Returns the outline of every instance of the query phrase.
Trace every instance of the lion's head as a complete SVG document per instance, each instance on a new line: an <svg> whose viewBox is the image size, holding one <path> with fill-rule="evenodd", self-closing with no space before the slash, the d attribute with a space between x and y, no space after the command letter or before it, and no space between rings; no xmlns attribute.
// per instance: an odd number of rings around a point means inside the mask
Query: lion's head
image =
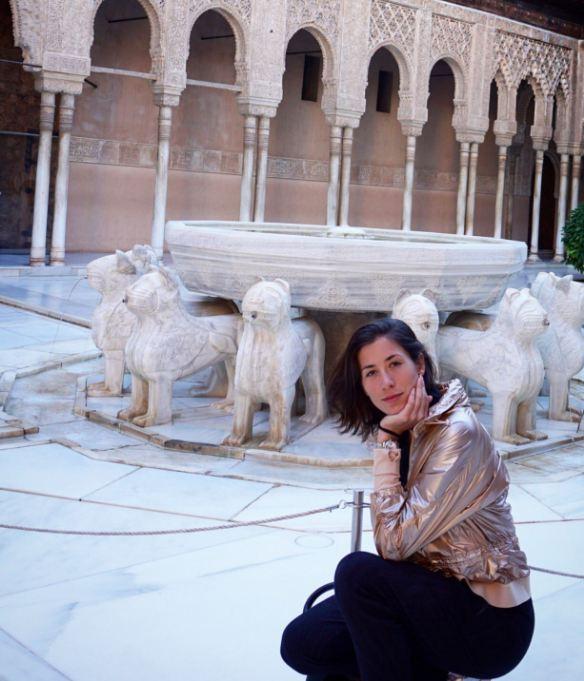
<svg viewBox="0 0 584 681"><path fill-rule="evenodd" d="M115 254L104 256L90 262L87 267L88 284L103 295L117 292L121 294L135 279L143 274L153 265L157 264L158 260L154 250L148 245L135 245L132 249L126 252L117 250Z"/></svg>
<svg viewBox="0 0 584 681"><path fill-rule="evenodd" d="M515 337L526 339L536 337L545 331L549 325L547 314L543 307L527 288L521 289L508 288L501 301L497 321L509 327Z"/></svg>
<svg viewBox="0 0 584 681"><path fill-rule="evenodd" d="M553 273L540 272L532 285L531 290L533 294L547 311L562 318L567 322L579 326L584 323L584 285L573 281L573 275L568 275L560 278Z"/></svg>
<svg viewBox="0 0 584 681"><path fill-rule="evenodd" d="M160 266L151 266L150 270L126 289L124 301L129 309L137 315L149 315L169 310L175 309L180 300L179 294L180 282L178 275L168 268Z"/></svg>
<svg viewBox="0 0 584 681"><path fill-rule="evenodd" d="M273 281L261 281L252 286L244 296L242 304L242 315L245 323L254 326L259 326L275 330L290 319L290 309L291 301L289 284L280 278Z"/></svg>

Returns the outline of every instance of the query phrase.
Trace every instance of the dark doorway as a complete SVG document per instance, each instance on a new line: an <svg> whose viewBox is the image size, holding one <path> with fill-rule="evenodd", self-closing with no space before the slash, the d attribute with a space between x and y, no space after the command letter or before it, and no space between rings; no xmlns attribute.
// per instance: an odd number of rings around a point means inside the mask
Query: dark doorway
<svg viewBox="0 0 584 681"><path fill-rule="evenodd" d="M555 169L553 163L546 153L543 166L541 192L538 252L541 258L552 258L555 250L555 223L556 207L555 188L556 184ZM533 203L530 203L529 217L528 244L531 244L531 232ZM531 197L533 197L534 182L535 176L533 171L531 186Z"/></svg>
<svg viewBox="0 0 584 681"><path fill-rule="evenodd" d="M19 63L22 59L21 50L14 45L12 16L8 0L0 0L0 249L13 252L26 251L30 248L34 199L34 188L38 141L40 96L34 89L33 75L26 72Z"/></svg>

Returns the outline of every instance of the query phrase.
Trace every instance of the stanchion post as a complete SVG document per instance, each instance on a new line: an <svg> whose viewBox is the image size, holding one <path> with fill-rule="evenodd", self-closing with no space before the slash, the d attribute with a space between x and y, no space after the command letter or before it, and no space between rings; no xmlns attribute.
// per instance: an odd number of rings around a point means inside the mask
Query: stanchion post
<svg viewBox="0 0 584 681"><path fill-rule="evenodd" d="M363 490L353 490L353 504L352 519L351 542L351 552L360 551L361 547L362 523L364 492Z"/></svg>

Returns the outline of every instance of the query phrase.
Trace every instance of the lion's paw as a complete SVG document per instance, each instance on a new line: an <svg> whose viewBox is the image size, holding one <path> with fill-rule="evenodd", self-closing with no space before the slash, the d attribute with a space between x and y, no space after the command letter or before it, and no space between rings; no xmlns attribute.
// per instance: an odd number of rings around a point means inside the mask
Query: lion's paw
<svg viewBox="0 0 584 681"><path fill-rule="evenodd" d="M535 430L524 432L523 435L532 441L536 441L548 439L548 435L544 432Z"/></svg>
<svg viewBox="0 0 584 681"><path fill-rule="evenodd" d="M221 444L225 446L231 446L235 447L240 446L244 443L246 439L244 435L236 435L232 433L224 439Z"/></svg>

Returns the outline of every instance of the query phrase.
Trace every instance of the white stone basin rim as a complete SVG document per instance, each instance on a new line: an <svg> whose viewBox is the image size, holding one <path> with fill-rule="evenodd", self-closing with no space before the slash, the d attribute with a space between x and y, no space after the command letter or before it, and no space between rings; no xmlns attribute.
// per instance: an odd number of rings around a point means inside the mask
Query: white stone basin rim
<svg viewBox="0 0 584 681"><path fill-rule="evenodd" d="M362 234L350 236L341 231L338 236L332 236L327 226L277 223L250 223L211 221L171 221L166 224L166 239L176 268L188 289L240 301L248 289L262 277L268 279L282 278L290 283L293 306L311 309L338 311L369 311L390 312L396 297L402 288L419 294L425 289L433 290L438 310L483 309L496 303L503 294L511 275L521 270L527 255L526 244L519 242L481 237L469 237L426 232L410 232L362 227Z"/></svg>

